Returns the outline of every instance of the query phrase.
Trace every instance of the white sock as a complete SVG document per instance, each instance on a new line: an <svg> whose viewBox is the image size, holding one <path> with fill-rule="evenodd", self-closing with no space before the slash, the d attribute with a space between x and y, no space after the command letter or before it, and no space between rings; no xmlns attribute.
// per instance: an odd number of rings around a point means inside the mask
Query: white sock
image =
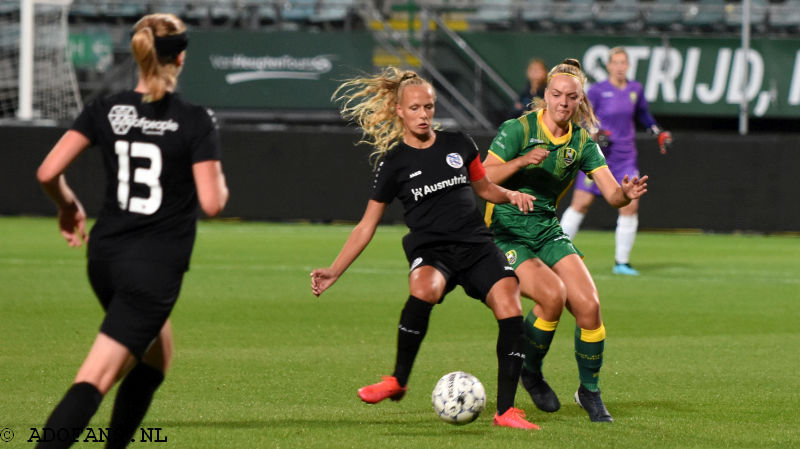
<svg viewBox="0 0 800 449"><path fill-rule="evenodd" d="M573 241L574 239L585 216L586 215L570 207L568 207L562 216L560 223L563 230Z"/></svg>
<svg viewBox="0 0 800 449"><path fill-rule="evenodd" d="M622 264L628 264L630 259L630 254L632 250L638 228L638 213L631 215L619 215L615 233L615 262Z"/></svg>

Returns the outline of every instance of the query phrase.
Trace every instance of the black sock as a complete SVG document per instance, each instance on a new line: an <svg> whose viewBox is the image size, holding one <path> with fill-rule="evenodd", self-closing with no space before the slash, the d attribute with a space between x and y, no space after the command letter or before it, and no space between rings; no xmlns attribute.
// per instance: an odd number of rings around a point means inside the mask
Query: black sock
<svg viewBox="0 0 800 449"><path fill-rule="evenodd" d="M154 394L164 379L164 373L160 370L140 362L126 375L119 388L115 400L111 419L109 435L106 447L108 449L116 449L126 447L135 433L150 405Z"/></svg>
<svg viewBox="0 0 800 449"><path fill-rule="evenodd" d="M498 361L498 381L497 404L497 414L501 415L514 405L514 401L518 382L524 359L524 340L523 319L521 315L504 319L498 320L499 330L496 349Z"/></svg>
<svg viewBox="0 0 800 449"><path fill-rule="evenodd" d="M409 296L402 312L398 328L398 333L397 352L395 370L393 375L401 386L406 386L416 356L427 330L430 314L434 305L413 296Z"/></svg>
<svg viewBox="0 0 800 449"><path fill-rule="evenodd" d="M70 447L80 436L97 410L102 400L103 396L95 386L87 382L81 382L72 385L60 402L53 410L44 427L51 430L42 430L45 436L52 431L53 438L49 441L40 440L35 449L58 449Z"/></svg>

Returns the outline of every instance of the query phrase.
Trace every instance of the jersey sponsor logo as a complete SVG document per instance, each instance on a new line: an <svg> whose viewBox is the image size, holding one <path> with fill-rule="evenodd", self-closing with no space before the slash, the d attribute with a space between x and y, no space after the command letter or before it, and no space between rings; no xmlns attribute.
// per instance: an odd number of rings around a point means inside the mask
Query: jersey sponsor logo
<svg viewBox="0 0 800 449"><path fill-rule="evenodd" d="M421 265L423 261L423 258L421 257L417 257L412 263L409 272L411 272L412 271Z"/></svg>
<svg viewBox="0 0 800 449"><path fill-rule="evenodd" d="M470 183L465 175L458 175L451 178L432 184L410 189L415 201L417 201L429 194L445 188Z"/></svg>
<svg viewBox="0 0 800 449"><path fill-rule="evenodd" d="M516 250L510 250L505 253L506 260L507 258L508 263L512 265L516 263L517 259L517 254Z"/></svg>
<svg viewBox="0 0 800 449"><path fill-rule="evenodd" d="M129 132L131 128L140 128L144 134L153 135L164 135L165 131L177 131L179 128L179 124L171 119L164 121L154 120L150 120L144 117L139 117L135 107L131 105L116 105L112 107L107 116L112 130L116 135L125 135Z"/></svg>
<svg viewBox="0 0 800 449"><path fill-rule="evenodd" d="M422 174L422 172L421 170L417 170L409 175L409 179L413 178Z"/></svg>
<svg viewBox="0 0 800 449"><path fill-rule="evenodd" d="M546 143L545 141L537 138L530 138L529 140L529 144L533 145L537 144Z"/></svg>
<svg viewBox="0 0 800 449"><path fill-rule="evenodd" d="M460 154L456 153L450 153L446 156L446 160L447 164L454 168L460 168L462 167L464 163L462 158Z"/></svg>

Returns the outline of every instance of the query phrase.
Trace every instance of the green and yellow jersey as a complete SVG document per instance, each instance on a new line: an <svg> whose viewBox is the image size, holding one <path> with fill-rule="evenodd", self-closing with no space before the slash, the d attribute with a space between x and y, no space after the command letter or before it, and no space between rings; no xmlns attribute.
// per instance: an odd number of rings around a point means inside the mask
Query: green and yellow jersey
<svg viewBox="0 0 800 449"><path fill-rule="evenodd" d="M542 110L504 122L490 146L489 152L504 162L523 155L536 148L544 148L550 151L549 155L542 163L521 169L503 183L503 187L528 193L536 197L533 213L540 214L544 213L554 215L559 201L572 184L579 170L589 175L606 164L605 158L586 130L578 126L571 125L569 130L564 136L554 137L547 127L542 124ZM495 206L496 214L523 215L516 206L509 204ZM487 206L487 219L491 216L491 208Z"/></svg>
<svg viewBox="0 0 800 449"><path fill-rule="evenodd" d="M536 197L533 213L524 214L515 206L508 204L495 205L487 203L485 220L495 236L495 242L504 252L510 263L514 268L527 259L537 257L543 260L548 266L552 266L567 254L575 253L581 255L563 232L556 216L556 208L559 201L571 186L579 171L590 175L601 168L607 166L605 158L586 130L572 124L564 136L556 138L542 122L541 111L503 122L488 151L505 163L536 148L545 148L551 153L539 164L522 168L502 183L503 187L528 193Z"/></svg>

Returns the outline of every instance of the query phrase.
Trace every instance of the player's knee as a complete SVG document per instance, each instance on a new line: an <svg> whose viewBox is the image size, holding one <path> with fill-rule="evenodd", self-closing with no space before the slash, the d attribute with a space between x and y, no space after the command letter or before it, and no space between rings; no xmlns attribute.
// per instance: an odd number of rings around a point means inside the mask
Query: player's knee
<svg viewBox="0 0 800 449"><path fill-rule="evenodd" d="M576 323L582 328L589 329L594 329L599 326L601 321L600 316L601 312L599 300L595 297L586 298L580 302L572 301L570 302L572 312L576 319Z"/></svg>
<svg viewBox="0 0 800 449"><path fill-rule="evenodd" d="M550 312L555 313L560 312L565 307L567 295L566 292L566 287L560 279L557 279L557 282L553 282L543 285L542 292L539 296L542 298L540 304L542 308Z"/></svg>
<svg viewBox="0 0 800 449"><path fill-rule="evenodd" d="M410 295L415 297L421 300L429 303L434 304L438 303L442 296L442 291L434 286L430 284L413 284L410 289Z"/></svg>

